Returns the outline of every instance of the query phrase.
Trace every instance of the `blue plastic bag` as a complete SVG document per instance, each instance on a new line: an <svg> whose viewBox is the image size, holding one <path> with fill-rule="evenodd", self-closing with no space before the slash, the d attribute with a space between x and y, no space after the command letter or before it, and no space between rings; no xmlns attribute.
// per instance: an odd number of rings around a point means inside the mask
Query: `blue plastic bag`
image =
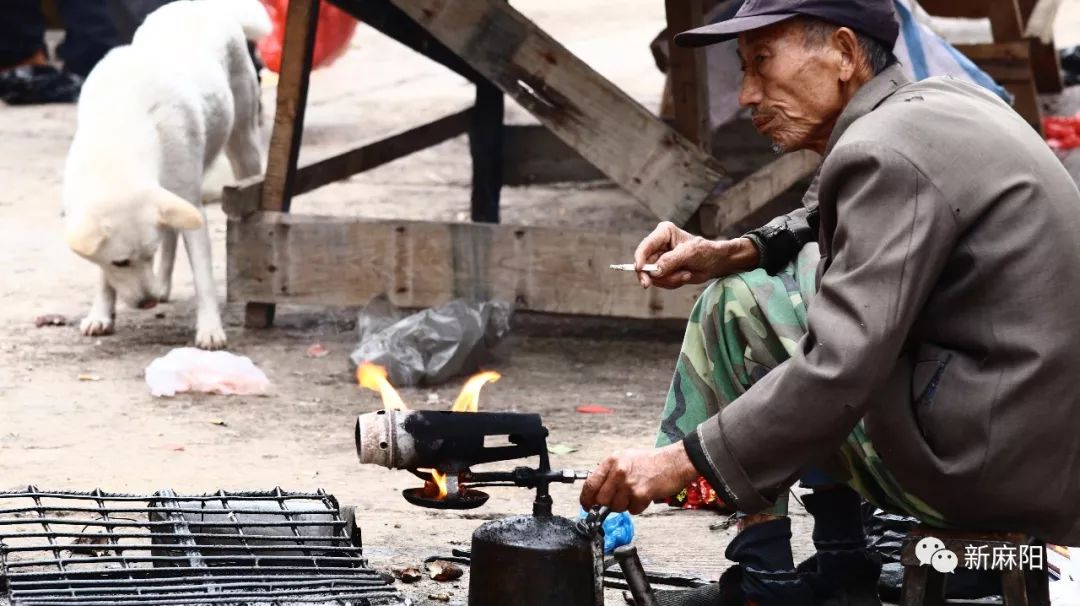
<svg viewBox="0 0 1080 606"><path fill-rule="evenodd" d="M604 554L611 554L618 547L632 543L634 535L634 528L631 515L625 511L620 513L610 513L603 523L604 539ZM579 509L579 518L583 519L588 515L583 509Z"/></svg>

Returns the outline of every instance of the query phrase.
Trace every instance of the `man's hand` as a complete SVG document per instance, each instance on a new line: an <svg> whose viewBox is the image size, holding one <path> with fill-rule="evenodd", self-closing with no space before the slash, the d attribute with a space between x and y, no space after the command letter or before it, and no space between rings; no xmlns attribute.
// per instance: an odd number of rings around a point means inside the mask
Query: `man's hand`
<svg viewBox="0 0 1080 606"><path fill-rule="evenodd" d="M608 505L614 512L628 511L635 515L645 510L653 500L675 495L699 475L690 460L681 441L662 448L650 450L630 450L619 455L606 458L586 480L580 496L581 506L588 510L595 505Z"/></svg>
<svg viewBox="0 0 1080 606"><path fill-rule="evenodd" d="M744 238L722 241L713 241L688 233L670 222L662 222L638 246L634 256L640 282L645 289L652 285L671 290L687 284L699 284L712 279L755 268L758 263L758 251L750 240ZM660 268L651 274L639 270L647 263L656 263Z"/></svg>

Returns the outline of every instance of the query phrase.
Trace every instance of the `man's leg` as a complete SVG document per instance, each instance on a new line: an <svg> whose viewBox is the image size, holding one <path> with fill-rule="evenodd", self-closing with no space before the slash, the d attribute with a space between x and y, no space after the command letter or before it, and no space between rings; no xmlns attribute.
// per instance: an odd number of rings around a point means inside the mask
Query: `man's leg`
<svg viewBox="0 0 1080 606"><path fill-rule="evenodd" d="M806 329L806 308L803 293L813 293L815 273L819 259L816 244L805 248L796 261L777 277L759 270L719 280L706 289L692 312L663 415L657 443L662 446L679 440L703 421L737 398L766 373L787 359ZM813 603L811 587L796 571L790 545L790 521L787 517L788 500L785 492L768 511L739 519L739 533L726 549L726 556L740 565L726 572L718 590L724 595L715 601L724 604L741 604L750 601L762 606L796 606ZM686 604L699 603L686 594Z"/></svg>
<svg viewBox="0 0 1080 606"><path fill-rule="evenodd" d="M0 19L0 71L15 66L27 61L45 49L44 37L45 29L44 19L40 7L40 0L5 0L0 11L4 16Z"/></svg>
<svg viewBox="0 0 1080 606"><path fill-rule="evenodd" d="M63 59L65 69L84 78L103 56L118 43L118 35L105 0L59 0L59 9L66 29L64 40L58 48L58 54Z"/></svg>

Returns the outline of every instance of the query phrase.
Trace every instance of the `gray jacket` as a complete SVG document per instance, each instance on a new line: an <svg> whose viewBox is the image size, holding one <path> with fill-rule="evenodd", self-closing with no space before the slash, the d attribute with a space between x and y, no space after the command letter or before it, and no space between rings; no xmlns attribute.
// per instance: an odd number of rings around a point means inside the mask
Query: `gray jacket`
<svg viewBox="0 0 1080 606"><path fill-rule="evenodd" d="M976 529L1024 531L1059 544L1080 543L1080 237L1080 191L1041 138L1018 115L992 95L972 85L938 77L912 84L893 66L864 86L841 113L815 183L822 255L817 294L808 311L809 330L795 354L686 439L687 450L700 471L748 513L764 509L808 465L826 465L851 429L863 419L873 446L905 490L923 499L951 522Z"/></svg>

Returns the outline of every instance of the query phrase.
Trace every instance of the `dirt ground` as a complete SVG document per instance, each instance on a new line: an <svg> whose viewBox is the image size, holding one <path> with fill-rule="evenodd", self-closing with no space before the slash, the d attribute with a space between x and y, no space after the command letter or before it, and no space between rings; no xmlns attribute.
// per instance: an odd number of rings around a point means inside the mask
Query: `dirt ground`
<svg viewBox="0 0 1080 606"><path fill-rule="evenodd" d="M149 492L168 487L181 493L282 487L289 490L325 489L357 508L366 554L375 566L418 565L424 557L467 545L472 530L486 519L528 512L529 493L518 489L496 489L488 506L470 513L423 510L408 505L399 493L416 482L408 473L361 467L356 460L351 433L355 415L380 407L375 394L359 390L351 379L347 355L354 343L351 309L282 309L276 329L244 331L239 308L225 309L230 351L250 356L275 384L269 397L180 396L161 400L150 396L141 374L152 359L193 341L193 287L185 261L178 263L173 302L147 312L120 308L115 336L84 339L74 327L35 328L34 316L56 312L76 325L90 304L97 270L67 250L62 238L59 192L63 160L74 129L74 106L0 107L0 302L0 491L33 485L50 489ZM612 450L650 446L682 333L679 325L519 317L511 341L511 355L494 366L504 378L484 390L482 409L539 412L551 432L551 440L577 450L552 459L556 467L587 470ZM336 65L314 74L304 142L307 157L329 153L469 106L473 94L465 81L362 25L349 52ZM298 198L293 209L315 213L446 220L467 218L470 174L466 140L462 138ZM650 0L552 2L524 0L514 4L647 107L657 108L662 82L646 47L663 25L663 3ZM627 195L607 185L507 188L503 195L503 218L508 223L580 226L647 231L656 221ZM639 549L648 568L713 578L726 566L722 553L731 531L710 529L720 517L654 507L636 519ZM404 389L404 399L418 407L448 407L461 384L457 382L431 390ZM224 300L224 217L216 206L210 210L219 296ZM465 581L449 586L404 586L402 591L422 605L433 591L449 591L452 601L466 601ZM554 487L556 512L575 516L577 487ZM796 557L809 553L809 533L804 515L796 515ZM614 408L611 415L581 415L574 407L592 403ZM304 356L307 346L322 342L331 354L318 360ZM526 112L510 104L508 122L529 122ZM272 108L274 92L269 81L264 88L265 108ZM95 375L100 381L79 381L79 374Z"/></svg>

